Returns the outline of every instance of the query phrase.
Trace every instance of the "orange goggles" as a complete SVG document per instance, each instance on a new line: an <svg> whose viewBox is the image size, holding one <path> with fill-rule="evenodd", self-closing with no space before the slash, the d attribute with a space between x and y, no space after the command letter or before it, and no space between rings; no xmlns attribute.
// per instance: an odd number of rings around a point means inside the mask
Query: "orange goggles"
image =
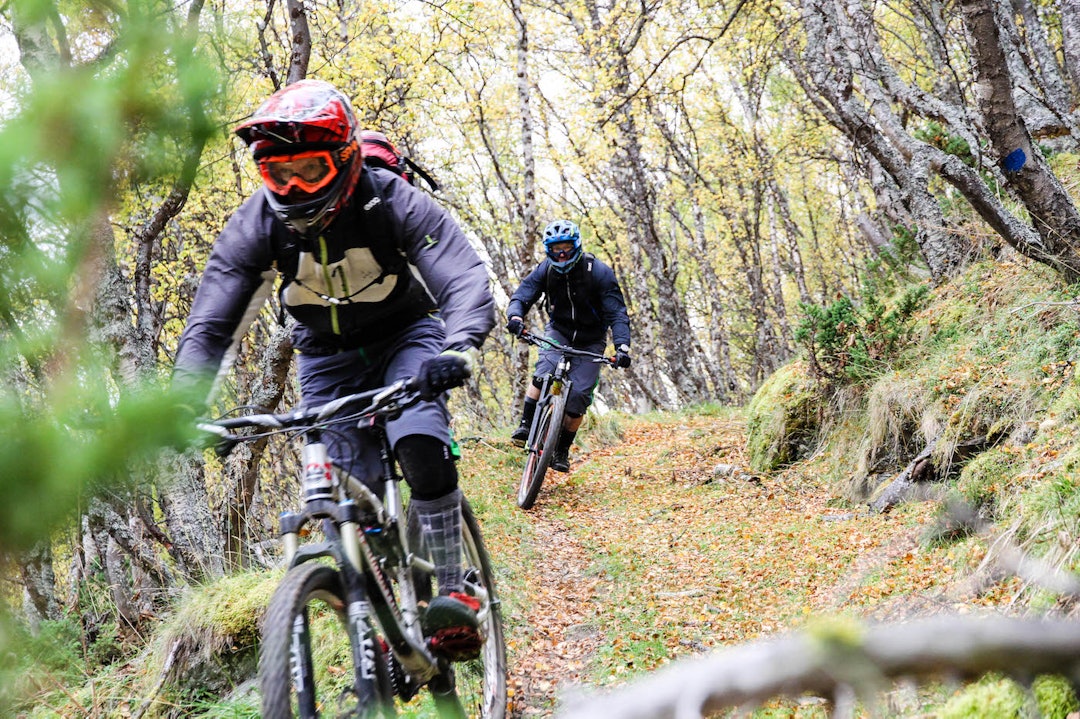
<svg viewBox="0 0 1080 719"><path fill-rule="evenodd" d="M326 187L338 173L331 150L314 150L294 154L265 156L257 161L264 182L275 194L286 195L294 186L307 193L314 193Z"/></svg>

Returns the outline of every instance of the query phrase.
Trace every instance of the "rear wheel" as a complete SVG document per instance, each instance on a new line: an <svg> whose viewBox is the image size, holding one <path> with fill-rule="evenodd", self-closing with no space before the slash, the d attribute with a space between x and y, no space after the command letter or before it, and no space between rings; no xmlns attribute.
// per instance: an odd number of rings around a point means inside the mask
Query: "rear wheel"
<svg viewBox="0 0 1080 719"><path fill-rule="evenodd" d="M501 604L497 594L490 559L482 539L478 523L468 502L463 499L461 508L462 516L462 562L465 592L479 599L481 606L478 612L479 627L483 642L479 656L473 660L453 663L450 667L451 676L441 677L431 687L437 706L444 707L439 716L453 716L459 713L436 695L442 691L452 691L468 719L502 719L506 716L507 688L506 652L502 625ZM434 576L428 572L414 571L414 577L418 599L429 600L437 590ZM410 546L415 548L423 546L414 512L409 511ZM444 685L437 689L436 684Z"/></svg>
<svg viewBox="0 0 1080 719"><path fill-rule="evenodd" d="M381 644L365 622L358 631L348 621L348 605L339 572L333 567L313 562L297 566L289 570L273 595L263 625L259 669L263 719L282 719L326 717L366 717L389 716L394 712L393 695Z"/></svg>
<svg viewBox="0 0 1080 719"><path fill-rule="evenodd" d="M560 394L551 396L540 411L534 445L529 449L518 492L517 501L519 508L530 509L534 504L538 496L548 469L551 463L560 433L566 397Z"/></svg>

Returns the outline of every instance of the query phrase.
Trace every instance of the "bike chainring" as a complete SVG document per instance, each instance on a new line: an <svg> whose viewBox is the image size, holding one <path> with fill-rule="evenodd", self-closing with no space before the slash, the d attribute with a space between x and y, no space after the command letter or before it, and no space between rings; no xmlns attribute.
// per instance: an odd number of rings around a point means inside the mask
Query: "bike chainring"
<svg viewBox="0 0 1080 719"><path fill-rule="evenodd" d="M401 665L392 652L388 651L384 655L388 675L393 688L394 693L406 702L412 699L418 692L420 687L411 681Z"/></svg>

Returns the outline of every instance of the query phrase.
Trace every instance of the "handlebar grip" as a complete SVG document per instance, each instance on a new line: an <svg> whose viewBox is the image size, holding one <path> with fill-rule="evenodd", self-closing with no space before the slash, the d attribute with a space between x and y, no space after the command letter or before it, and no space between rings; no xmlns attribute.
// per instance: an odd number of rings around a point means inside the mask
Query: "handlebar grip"
<svg viewBox="0 0 1080 719"><path fill-rule="evenodd" d="M211 447L218 456L223 458L227 456L243 438L230 434L224 425L230 420L219 420L213 423L205 422L197 422L196 427L209 435L203 447ZM239 419L233 419L234 424Z"/></svg>
<svg viewBox="0 0 1080 719"><path fill-rule="evenodd" d="M241 440L242 439L229 436L231 437L224 437L215 442L213 446L213 450L217 456L224 459L228 456Z"/></svg>

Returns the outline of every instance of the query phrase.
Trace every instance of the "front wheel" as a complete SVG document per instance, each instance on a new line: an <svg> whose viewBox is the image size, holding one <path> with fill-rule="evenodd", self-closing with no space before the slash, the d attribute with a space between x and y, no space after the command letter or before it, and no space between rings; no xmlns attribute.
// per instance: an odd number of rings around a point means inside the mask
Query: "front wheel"
<svg viewBox="0 0 1080 719"><path fill-rule="evenodd" d="M533 446L529 447L524 469L518 491L517 502L519 507L527 510L533 506L538 496L548 468L552 460L561 430L565 399L563 394L551 396L539 411Z"/></svg>
<svg viewBox="0 0 1080 719"><path fill-rule="evenodd" d="M263 622L258 674L262 699L262 719L313 719L317 717L366 717L389 716L394 712L393 695L381 644L366 622L350 623L347 599L339 572L330 566L313 562L299 565L289 570L273 595ZM348 643L341 641L347 635Z"/></svg>

